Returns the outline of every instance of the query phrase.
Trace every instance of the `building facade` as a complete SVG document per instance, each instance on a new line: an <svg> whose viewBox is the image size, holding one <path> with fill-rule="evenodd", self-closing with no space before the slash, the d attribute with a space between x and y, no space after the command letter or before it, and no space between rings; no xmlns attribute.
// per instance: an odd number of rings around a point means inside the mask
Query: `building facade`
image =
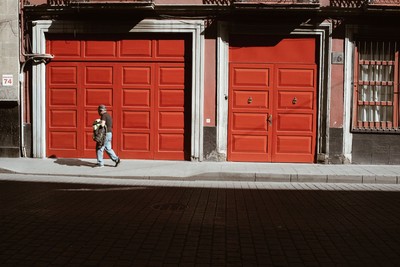
<svg viewBox="0 0 400 267"><path fill-rule="evenodd" d="M95 158L91 125L97 114L96 107L105 103L114 119L113 147L122 158L157 160L191 160L261 162L386 164L399 164L399 105L398 96L399 40L397 33L400 2L392 0L217 0L135 0L24 0L20 7L21 57L23 82L20 86L21 98L21 156L40 157Z"/></svg>
<svg viewBox="0 0 400 267"><path fill-rule="evenodd" d="M0 2L0 73L1 77L0 92L0 127L1 131L0 138L0 157L18 157L20 154L19 138L21 133L20 128L19 103L20 97L19 92L19 29L18 25L19 5L18 1L9 0L5 0Z"/></svg>

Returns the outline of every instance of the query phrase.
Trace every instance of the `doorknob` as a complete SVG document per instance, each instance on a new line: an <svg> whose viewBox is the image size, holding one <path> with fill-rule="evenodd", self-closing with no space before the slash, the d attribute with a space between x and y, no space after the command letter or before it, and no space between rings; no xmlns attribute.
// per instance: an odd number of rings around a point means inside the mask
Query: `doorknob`
<svg viewBox="0 0 400 267"><path fill-rule="evenodd" d="M249 97L247 102L249 103L247 104L251 104L253 99L252 98L251 96Z"/></svg>
<svg viewBox="0 0 400 267"><path fill-rule="evenodd" d="M297 102L297 98L295 96L292 101L292 104L296 104Z"/></svg>
<svg viewBox="0 0 400 267"><path fill-rule="evenodd" d="M272 125L272 114L270 114L267 119L267 122L270 124L268 125Z"/></svg>

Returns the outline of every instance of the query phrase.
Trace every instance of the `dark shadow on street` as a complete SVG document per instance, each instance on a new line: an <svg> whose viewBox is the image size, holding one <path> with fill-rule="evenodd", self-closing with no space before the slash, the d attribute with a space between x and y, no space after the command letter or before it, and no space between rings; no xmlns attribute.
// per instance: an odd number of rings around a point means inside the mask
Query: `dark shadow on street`
<svg viewBox="0 0 400 267"><path fill-rule="evenodd" d="M0 173L6 173L11 174L16 172L7 169L1 168L0 169Z"/></svg>
<svg viewBox="0 0 400 267"><path fill-rule="evenodd" d="M396 266L400 261L400 196L399 192L372 191L281 190L134 186L14 182L0 182L0 261L3 266L114 266L258 266Z"/></svg>
<svg viewBox="0 0 400 267"><path fill-rule="evenodd" d="M81 160L79 159L66 159L62 158L64 159L57 159L53 162L60 165L73 166L79 166L94 167L95 165L95 163L90 162Z"/></svg>

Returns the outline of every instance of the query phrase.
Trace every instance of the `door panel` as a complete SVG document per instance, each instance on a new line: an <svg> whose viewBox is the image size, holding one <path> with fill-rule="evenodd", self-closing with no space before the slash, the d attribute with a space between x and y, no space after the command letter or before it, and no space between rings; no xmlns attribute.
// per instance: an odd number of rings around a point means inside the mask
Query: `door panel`
<svg viewBox="0 0 400 267"><path fill-rule="evenodd" d="M311 92L291 91L279 91L278 94L278 104L277 108L280 109L288 109L297 110L301 109L312 110L314 106L314 92L310 91Z"/></svg>
<svg viewBox="0 0 400 267"><path fill-rule="evenodd" d="M259 88L257 89L261 89L269 84L269 78L270 74L268 69L264 69L252 68L250 69L244 66L240 67L238 67L233 70L235 72L233 73L234 77L233 84L238 88L242 87L247 88L251 87L254 89Z"/></svg>
<svg viewBox="0 0 400 267"><path fill-rule="evenodd" d="M261 108L268 109L269 105L269 103L268 92L253 91L247 90L249 91L242 91L238 90L233 92L233 107L236 108L258 109Z"/></svg>
<svg viewBox="0 0 400 267"><path fill-rule="evenodd" d="M121 75L121 84L116 87L121 89L121 95L117 95L120 102L121 110L118 120L120 121L120 130L116 133L123 142L119 142L119 146L121 157L130 158L152 159L154 156L154 147L152 135L154 110L154 90L155 68L154 63L124 63L119 68Z"/></svg>
<svg viewBox="0 0 400 267"><path fill-rule="evenodd" d="M316 98L317 82L316 64L276 64L264 64L230 63L229 92L228 145L228 160L233 161L295 162L314 162L315 158L316 134L316 113L317 107Z"/></svg>
<svg viewBox="0 0 400 267"><path fill-rule="evenodd" d="M230 66L230 90L231 100L229 103L228 134L228 160L235 161L266 161L270 160L270 142L268 118L270 111L270 106L269 90L271 87L271 66L266 64L232 64Z"/></svg>
<svg viewBox="0 0 400 267"><path fill-rule="evenodd" d="M238 113L233 114L233 121L232 119L233 125L233 130L241 130L245 131L251 129L251 131L262 131L264 132L268 130L267 124L266 121L267 121L266 114L258 113L242 113L236 112Z"/></svg>
<svg viewBox="0 0 400 267"><path fill-rule="evenodd" d="M87 116L82 116L82 121L80 126L77 131L81 132L79 139L83 136L88 136L92 135L92 124L95 119L99 118L97 111L97 107L100 103L106 105L109 114L114 117L115 94L119 93L113 88L116 87L117 75L118 75L116 71L118 65L116 63L98 62L77 62L79 67L78 80L78 87L81 97L78 107L79 113ZM92 157L95 150L95 143L93 142L85 142L77 149L77 153L82 157ZM115 142L113 139L113 144L115 147Z"/></svg>
<svg viewBox="0 0 400 267"><path fill-rule="evenodd" d="M84 47L83 49L84 53L84 56L88 58L94 58L96 59L100 57L106 57L115 58L117 54L117 41L113 40L89 40L83 43Z"/></svg>
<svg viewBox="0 0 400 267"><path fill-rule="evenodd" d="M256 160L260 158L261 156L259 155L263 155L267 153L268 147L268 140L267 136L263 135L233 135L233 141L232 143L233 147L233 151L242 153L247 154L247 157L252 160Z"/></svg>
<svg viewBox="0 0 400 267"><path fill-rule="evenodd" d="M315 38L305 37L291 38L283 39L279 36L263 35L235 35L231 34L229 38L230 47L229 58L231 62L240 63L238 62L247 63L279 63L312 64L316 63L316 43Z"/></svg>
<svg viewBox="0 0 400 267"><path fill-rule="evenodd" d="M155 100L154 111L155 113L154 136L157 136L154 143L155 147L154 149L155 157L159 159L172 159L183 160L185 156L185 140L184 136L185 128L185 109L184 105L185 101L184 95L185 82L185 72L183 63L161 63L156 65L156 78L157 84L155 90Z"/></svg>
<svg viewBox="0 0 400 267"><path fill-rule="evenodd" d="M277 149L278 154L287 154L286 157L288 157L290 160L295 161L299 157L295 154L308 154L312 153L312 141L311 137L307 136L282 136L282 135L277 137Z"/></svg>
<svg viewBox="0 0 400 267"><path fill-rule="evenodd" d="M273 125L273 134L272 161L277 162L314 162L315 155L316 131L316 65L288 64L275 64L276 75L276 87L274 91L274 98L276 102L274 110L275 123Z"/></svg>
<svg viewBox="0 0 400 267"><path fill-rule="evenodd" d="M53 64L47 68L50 75L48 79L47 100L47 105L48 107L46 116L47 122L47 129L46 138L48 142L47 147L47 155L51 157L61 154L68 156L74 156L80 144L79 136L80 136L79 126L81 126L83 121L78 108L81 97L78 87L78 76L80 69L77 64L65 63L67 64Z"/></svg>
<svg viewBox="0 0 400 267"><path fill-rule="evenodd" d="M277 77L278 81L277 81L276 85L278 89L282 88L286 88L290 87L293 90L307 88L314 88L315 84L315 73L314 69L302 69L300 64L292 64L285 67L278 67L277 72Z"/></svg>
<svg viewBox="0 0 400 267"><path fill-rule="evenodd" d="M150 142L151 138L150 134L142 133L144 134L138 133L124 133L122 136L122 144L121 146L123 150L128 151L136 151L136 153L138 153L149 154L151 150L150 149Z"/></svg>
<svg viewBox="0 0 400 267"><path fill-rule="evenodd" d="M279 114L276 121L277 125L277 131L280 132L286 131L287 132L296 132L298 133L305 132L307 133L312 131L313 123L313 116L310 114L286 114L282 113L280 114Z"/></svg>
<svg viewBox="0 0 400 267"><path fill-rule="evenodd" d="M49 134L50 139L50 143L49 145L50 149L57 150L63 150L67 155L69 151L71 151L77 149L77 136L76 132L70 131L64 131L66 132L58 131L54 131Z"/></svg>

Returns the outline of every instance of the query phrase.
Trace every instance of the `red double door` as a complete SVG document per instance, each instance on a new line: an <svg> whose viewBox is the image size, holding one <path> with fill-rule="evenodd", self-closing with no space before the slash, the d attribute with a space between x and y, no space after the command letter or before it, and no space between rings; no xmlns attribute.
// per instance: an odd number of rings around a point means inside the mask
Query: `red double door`
<svg viewBox="0 0 400 267"><path fill-rule="evenodd" d="M125 40L50 40L47 45L48 51L56 56L47 66L47 108L47 156L70 158L95 158L95 144L92 138L92 122L99 117L96 107L100 104L105 104L113 118L113 147L117 154L124 158L185 160L191 148L187 141L190 136L190 107L185 100L186 91L185 52L185 42L184 38L162 39L153 39L138 38Z"/></svg>
<svg viewBox="0 0 400 267"><path fill-rule="evenodd" d="M249 40L232 38L231 43L230 55L229 102L228 137L228 161L280 162L304 162L311 163L315 161L317 95L316 97L317 79L317 71L315 57L315 39L311 38L286 39L280 40L268 45L263 45L263 39L255 45L242 40Z"/></svg>

